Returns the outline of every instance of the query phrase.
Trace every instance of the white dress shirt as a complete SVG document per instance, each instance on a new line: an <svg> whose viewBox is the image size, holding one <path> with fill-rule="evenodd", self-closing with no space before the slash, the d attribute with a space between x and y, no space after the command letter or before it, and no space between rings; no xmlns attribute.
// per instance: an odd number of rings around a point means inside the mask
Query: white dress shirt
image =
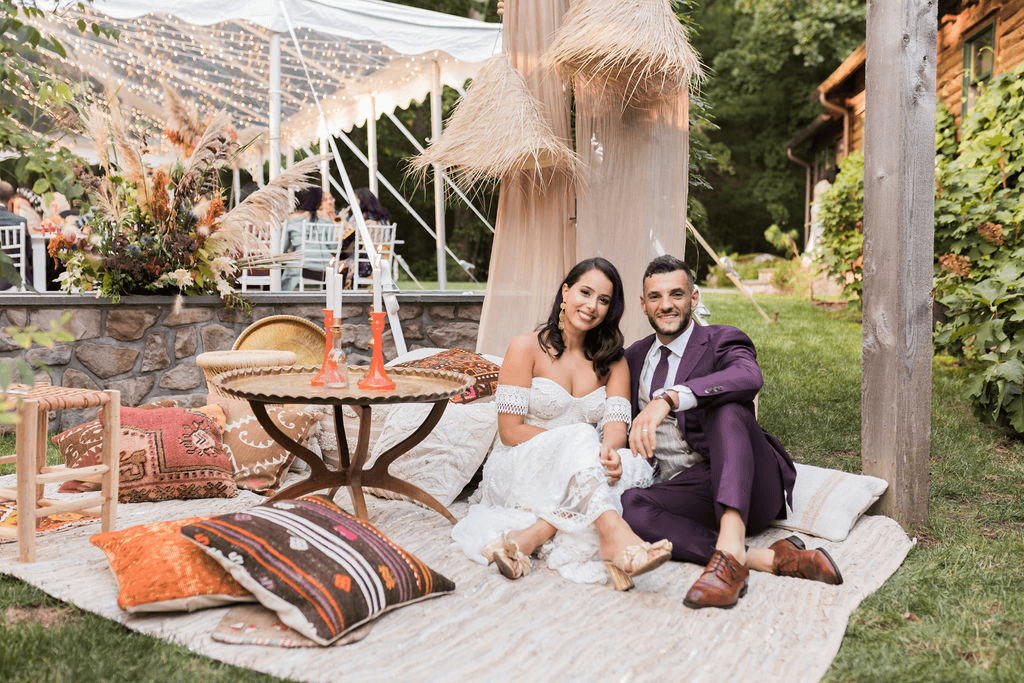
<svg viewBox="0 0 1024 683"><path fill-rule="evenodd" d="M697 323L691 320L685 331L665 346L656 338L644 361L640 378L640 382L642 386L649 389L658 362L661 356L661 348L665 347L669 348L667 382L675 378L681 358L688 344L693 328ZM653 398L660 397L664 391L670 390L678 394L678 406L675 412L696 407L697 401L691 390L683 385L666 385L663 390L654 392Z"/></svg>

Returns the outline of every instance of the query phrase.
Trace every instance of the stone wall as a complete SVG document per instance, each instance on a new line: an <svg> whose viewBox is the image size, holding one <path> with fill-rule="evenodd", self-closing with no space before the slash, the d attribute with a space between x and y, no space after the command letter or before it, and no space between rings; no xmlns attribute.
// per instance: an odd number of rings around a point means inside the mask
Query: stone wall
<svg viewBox="0 0 1024 683"><path fill-rule="evenodd" d="M247 295L252 309L228 308L215 296L184 297L142 296L124 298L116 305L104 299L74 295L0 294L0 362L20 356L47 365L51 372L39 371L36 378L58 385L97 389L108 388L120 390L122 406L133 406L171 396L188 406L204 404L208 391L203 371L195 365L195 357L204 352L230 349L241 332L256 320L280 314L302 317L323 327L323 295L299 293ZM403 333L409 349L431 347L475 349L483 292L411 292L398 294ZM371 334L368 316L372 301L369 292L346 293L343 309L343 341L350 364L369 363ZM46 330L68 310L72 315L65 327L76 341L58 344L53 348L35 347L26 351L15 344L5 328L32 326ZM93 416L65 410L53 427L65 430ZM385 360L397 355L390 328L384 334Z"/></svg>

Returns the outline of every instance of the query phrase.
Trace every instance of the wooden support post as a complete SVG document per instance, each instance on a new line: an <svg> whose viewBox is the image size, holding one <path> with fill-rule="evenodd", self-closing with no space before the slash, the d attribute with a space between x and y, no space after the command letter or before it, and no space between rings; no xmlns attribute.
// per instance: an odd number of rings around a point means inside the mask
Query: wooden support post
<svg viewBox="0 0 1024 683"><path fill-rule="evenodd" d="M937 4L929 0L867 1L863 327L862 452L864 473L884 478L890 486L877 507L881 513L894 517L906 526L926 523L928 513L932 346L931 329L931 299L934 239L934 137L935 133Z"/></svg>

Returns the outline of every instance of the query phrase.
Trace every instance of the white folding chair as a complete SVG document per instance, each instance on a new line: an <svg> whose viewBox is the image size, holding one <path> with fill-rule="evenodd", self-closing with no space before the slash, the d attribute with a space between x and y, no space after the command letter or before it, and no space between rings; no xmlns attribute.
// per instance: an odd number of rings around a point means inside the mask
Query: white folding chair
<svg viewBox="0 0 1024 683"><path fill-rule="evenodd" d="M14 269L19 273L21 280L20 286L15 289L19 291L26 291L27 264L26 247L26 226L24 222L13 225L6 225L0 226L0 249L11 259ZM35 264L35 268L45 268L45 263Z"/></svg>
<svg viewBox="0 0 1024 683"><path fill-rule="evenodd" d="M303 255L301 263L301 275L299 281L299 291L303 291L307 288L314 289L323 289L325 285L325 274L328 263L335 255L338 249L341 231L344 226L340 223L313 221L306 221L300 225L300 250Z"/></svg>
<svg viewBox="0 0 1024 683"><path fill-rule="evenodd" d="M254 256L264 256L274 253L271 226L267 224L262 226L249 225L245 228L252 236L254 240L254 245L243 250L243 257ZM271 281L271 276L269 268L242 268L238 280L241 291L270 289Z"/></svg>
<svg viewBox="0 0 1024 683"><path fill-rule="evenodd" d="M381 256L381 269L388 273L392 263L395 245L404 243L396 238L396 223L387 224L367 224L367 229L376 248L380 250ZM358 229L355 236L353 288L357 289L364 285L372 287L372 270L373 256L362 241ZM361 270L368 275L361 275Z"/></svg>

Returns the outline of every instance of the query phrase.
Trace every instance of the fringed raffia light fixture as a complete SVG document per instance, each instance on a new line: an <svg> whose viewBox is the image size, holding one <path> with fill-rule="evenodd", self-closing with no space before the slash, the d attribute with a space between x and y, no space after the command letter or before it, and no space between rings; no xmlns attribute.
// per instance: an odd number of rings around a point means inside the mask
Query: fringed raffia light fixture
<svg viewBox="0 0 1024 683"><path fill-rule="evenodd" d="M450 116L444 133L410 163L410 173L424 175L435 163L451 172L456 183L471 188L486 179L498 180L522 171L541 170L541 178L561 173L575 178L577 158L567 142L556 135L545 117L540 104L531 94L521 73L512 66L505 54L491 57L484 65Z"/></svg>
<svg viewBox="0 0 1024 683"><path fill-rule="evenodd" d="M699 59L690 45L684 28L671 10L669 0L574 0L545 55L545 61L555 65L566 75L578 78L584 84L612 88L621 93L624 103L634 105L679 94L687 89L692 78L701 79L703 75Z"/></svg>

